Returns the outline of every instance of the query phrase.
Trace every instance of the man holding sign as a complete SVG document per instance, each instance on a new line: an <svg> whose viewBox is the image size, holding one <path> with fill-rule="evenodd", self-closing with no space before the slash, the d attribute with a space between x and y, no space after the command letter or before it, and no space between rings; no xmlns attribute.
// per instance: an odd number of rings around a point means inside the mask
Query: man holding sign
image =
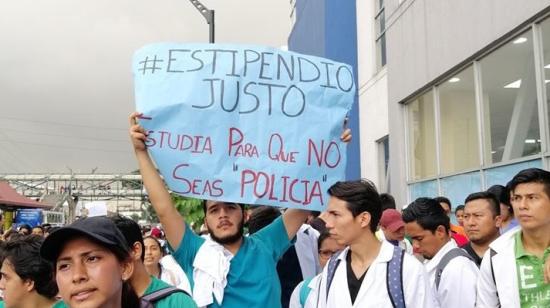
<svg viewBox="0 0 550 308"><path fill-rule="evenodd" d="M338 139L344 118L351 107L355 91L350 67L333 61L270 49L245 46L155 44L139 50L134 57L134 74L136 85L136 104L139 112L130 116L130 133L144 184L178 262L189 276L197 306L222 307L280 307L280 285L276 271L277 261L290 245L298 230L305 221L309 210L324 210L328 198L326 192L330 184L342 178L345 164L345 142L352 138L348 130ZM174 206L170 195L149 155L149 150L170 189L180 194L204 199L205 223L210 233L210 239L206 240L194 234ZM243 237L244 210L241 203L290 207L283 216L250 237Z"/></svg>

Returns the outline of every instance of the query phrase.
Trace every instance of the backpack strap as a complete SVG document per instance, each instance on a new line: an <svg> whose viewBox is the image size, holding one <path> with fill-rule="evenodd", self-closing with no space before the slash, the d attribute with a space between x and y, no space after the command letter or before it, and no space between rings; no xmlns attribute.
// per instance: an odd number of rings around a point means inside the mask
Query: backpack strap
<svg viewBox="0 0 550 308"><path fill-rule="evenodd" d="M393 252L391 260L387 264L387 275L386 279L387 289L390 299L394 308L406 308L405 304L403 288L403 265L404 255L405 251L398 246L394 246Z"/></svg>
<svg viewBox="0 0 550 308"><path fill-rule="evenodd" d="M490 257L489 259L491 268L491 272L494 285L495 285L495 289L497 298L499 298L498 295L498 289L496 287L496 282L493 265L492 259L497 253L494 249L490 248L489 247L490 251Z"/></svg>
<svg viewBox="0 0 550 308"><path fill-rule="evenodd" d="M456 247L448 251L442 258L436 267L435 280L436 289L438 289L443 271L449 262L453 259L460 256L464 257L470 260L470 261L474 262L473 258L464 250L460 248Z"/></svg>
<svg viewBox="0 0 550 308"><path fill-rule="evenodd" d="M340 262L339 256L342 252L343 250L333 254L331 258L329 260L327 270L327 277L326 292L326 296L328 300L328 297L329 291L337 268Z"/></svg>
<svg viewBox="0 0 550 308"><path fill-rule="evenodd" d="M300 289L299 298L300 303L301 307L304 307L308 296L311 291L311 288L309 288L309 285L312 280L315 277L310 277L312 278L305 279L302 284Z"/></svg>
<svg viewBox="0 0 550 308"><path fill-rule="evenodd" d="M143 308L150 308L154 307L154 303L155 303L160 300L167 297L172 294L177 293L183 293L189 296L189 294L185 291L181 289L171 286L156 291L149 294L145 295L140 298L140 307Z"/></svg>

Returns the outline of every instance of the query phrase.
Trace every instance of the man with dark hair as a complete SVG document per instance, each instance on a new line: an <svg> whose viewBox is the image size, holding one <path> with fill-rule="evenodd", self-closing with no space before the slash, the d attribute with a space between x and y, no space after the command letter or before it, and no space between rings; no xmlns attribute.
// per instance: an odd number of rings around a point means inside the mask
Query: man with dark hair
<svg viewBox="0 0 550 308"><path fill-rule="evenodd" d="M393 196L387 193L384 193L380 194L380 197L382 205L382 212L383 212L387 209L396 209L396 207L395 200Z"/></svg>
<svg viewBox="0 0 550 308"><path fill-rule="evenodd" d="M466 238L466 234L464 230L461 226L450 223L449 225L449 229L453 238L458 245L461 246L467 243L468 239ZM445 213L449 218L452 212L452 206L451 202L448 198L441 196L434 198L440 205L444 210Z"/></svg>
<svg viewBox="0 0 550 308"><path fill-rule="evenodd" d="M45 236L44 235L44 231L43 227L37 225L32 228L31 234L40 236L41 237Z"/></svg>
<svg viewBox="0 0 550 308"><path fill-rule="evenodd" d="M130 250L130 254L134 264L134 270L129 280L138 297L144 297L160 290L171 288L169 284L159 279L148 274L143 263L145 254L145 249L143 237L139 225L134 221L127 217L118 215L110 217L124 237ZM154 303L155 307L197 307L190 296L183 292L175 292L157 300Z"/></svg>
<svg viewBox="0 0 550 308"><path fill-rule="evenodd" d="M489 247L489 244L499 237L500 220L500 205L495 195L489 192L477 192L471 194L465 199L464 218L464 228L470 240L468 244L461 247L467 251L476 263L478 267L481 265L482 257Z"/></svg>
<svg viewBox="0 0 550 308"><path fill-rule="evenodd" d="M400 248L386 241L380 242L374 235L382 213L382 208L379 195L373 183L365 180L338 182L328 189L330 197L326 218L326 226L331 236L339 244L347 247L332 257L322 273L318 299L321 307L385 307L399 305L404 305L408 307L430 307L433 301L432 294L428 286L426 274L420 262ZM393 266L401 266L399 269ZM396 277L391 275L401 275Z"/></svg>
<svg viewBox="0 0 550 308"><path fill-rule="evenodd" d="M455 209L455 217L458 224L460 226L464 228L464 211L465 205L458 205Z"/></svg>
<svg viewBox="0 0 550 308"><path fill-rule="evenodd" d="M11 240L5 243L2 248L0 289L3 293L3 305L0 306L8 308L16 307L56 308L65 306L62 302L57 302L56 297L58 290L54 277L54 270L52 264L46 260L40 257L40 248L43 240L40 236L30 235Z"/></svg>
<svg viewBox="0 0 550 308"><path fill-rule="evenodd" d="M500 203L500 213L501 221L500 234L503 234L509 230L513 229L519 225L517 219L515 219L512 205L510 201L510 195L509 190L505 186L499 185L494 185L487 189L488 192L492 193L496 196Z"/></svg>
<svg viewBox="0 0 550 308"><path fill-rule="evenodd" d="M403 210L402 217L405 223L406 234L412 239L413 248L420 253L426 259L425 268L429 277L431 287L437 300L439 307L454 308L474 307L476 298L476 282L478 274L478 268L465 251L459 248L449 235L450 222L449 218L443 208L436 199L424 198L418 198Z"/></svg>
<svg viewBox="0 0 550 308"><path fill-rule="evenodd" d="M478 297L477 302L479 307L550 307L550 284L544 282L544 263L550 261L550 172L536 168L521 170L507 185L510 192L510 199L517 219L521 227L507 232L489 245L489 249L485 254L481 266L481 272L478 283Z"/></svg>

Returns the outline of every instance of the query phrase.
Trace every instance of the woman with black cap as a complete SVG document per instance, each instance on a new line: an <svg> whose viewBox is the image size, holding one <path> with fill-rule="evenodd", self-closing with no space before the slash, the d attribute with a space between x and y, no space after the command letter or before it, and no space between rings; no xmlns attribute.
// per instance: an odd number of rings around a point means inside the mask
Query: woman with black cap
<svg viewBox="0 0 550 308"><path fill-rule="evenodd" d="M128 281L133 271L133 264L130 258L129 249L123 236L112 221L105 217L92 217L78 220L73 223L54 232L45 240L41 248L41 256L55 264L56 279L62 299L70 308L83 307L92 308L96 307L101 308L139 307L139 300Z"/></svg>

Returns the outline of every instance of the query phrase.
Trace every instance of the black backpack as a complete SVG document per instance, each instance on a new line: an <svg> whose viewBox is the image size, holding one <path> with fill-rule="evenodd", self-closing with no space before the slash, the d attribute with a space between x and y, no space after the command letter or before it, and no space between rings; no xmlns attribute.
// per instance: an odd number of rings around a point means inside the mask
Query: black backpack
<svg viewBox="0 0 550 308"><path fill-rule="evenodd" d="M179 292L183 293L189 296L189 294L185 291L181 289L171 286L166 288L158 290L152 293L145 295L140 298L140 308L154 308L156 302L172 294Z"/></svg>

